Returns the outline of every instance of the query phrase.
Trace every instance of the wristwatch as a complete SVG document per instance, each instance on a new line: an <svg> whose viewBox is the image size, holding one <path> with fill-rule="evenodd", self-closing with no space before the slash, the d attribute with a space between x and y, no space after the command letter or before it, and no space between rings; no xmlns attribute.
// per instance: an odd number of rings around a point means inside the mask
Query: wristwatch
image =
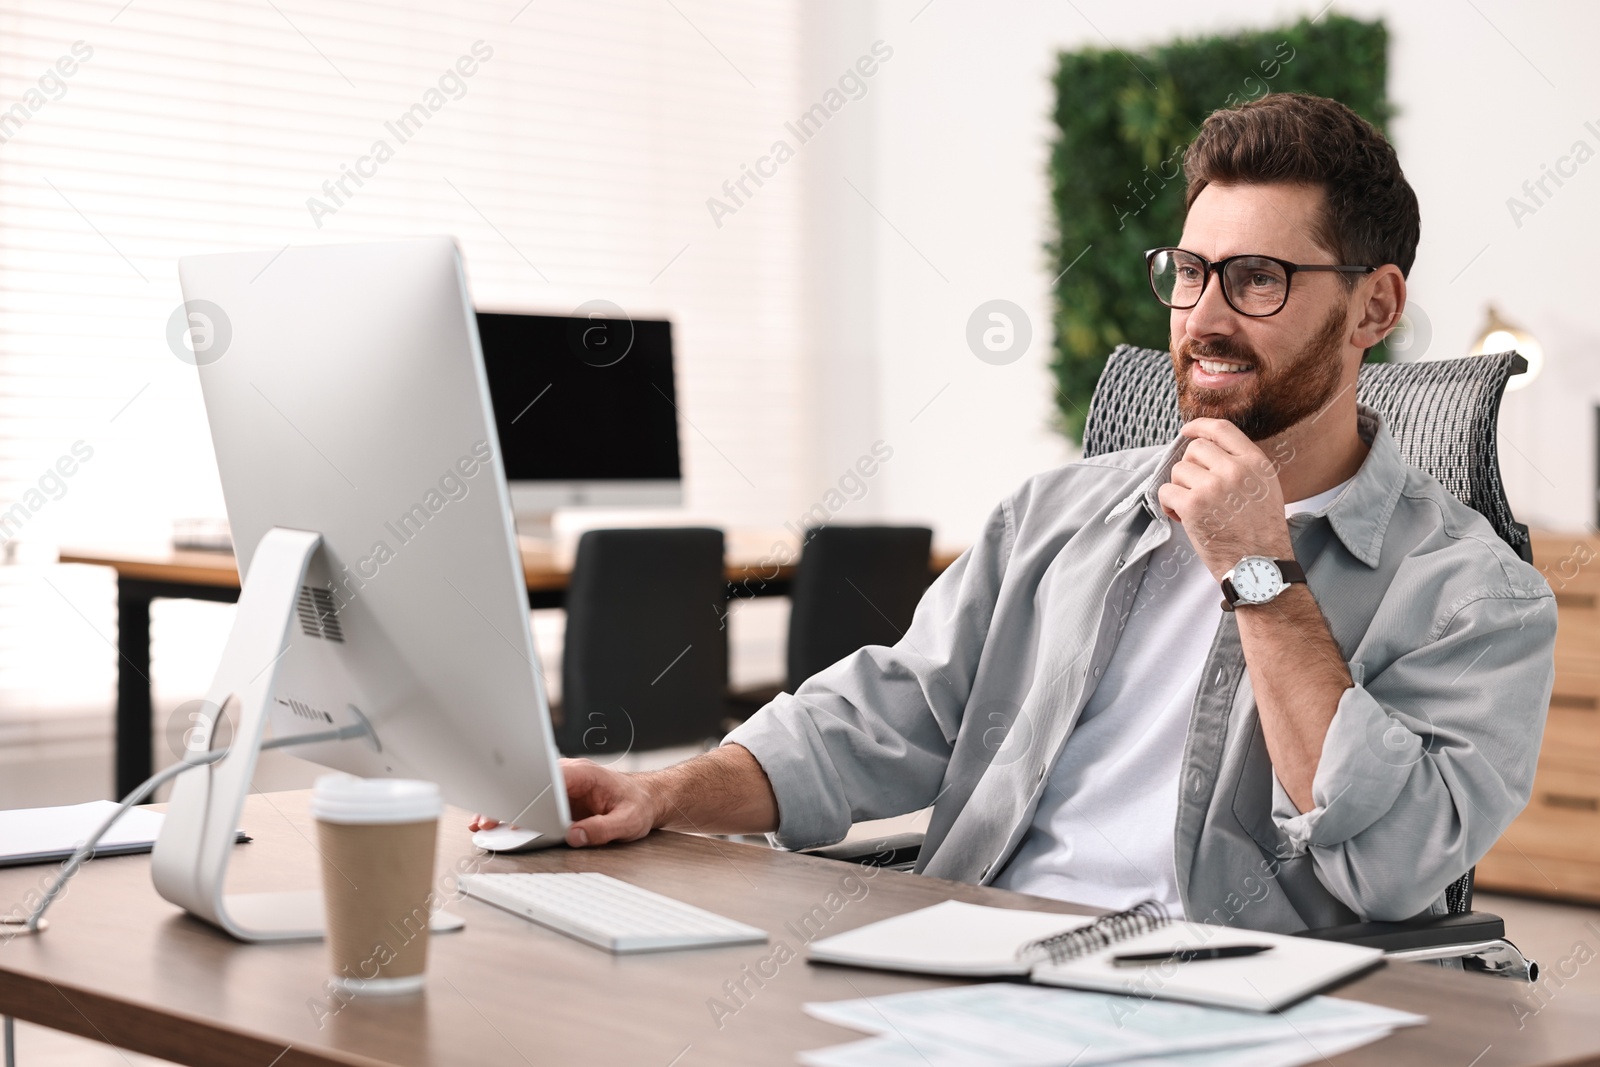
<svg viewBox="0 0 1600 1067"><path fill-rule="evenodd" d="M1224 598L1221 608L1225 611L1233 611L1236 605L1256 605L1268 603L1284 592L1290 583L1306 583L1306 577L1302 566L1294 559L1276 560L1263 556L1246 556L1224 575L1220 583Z"/></svg>

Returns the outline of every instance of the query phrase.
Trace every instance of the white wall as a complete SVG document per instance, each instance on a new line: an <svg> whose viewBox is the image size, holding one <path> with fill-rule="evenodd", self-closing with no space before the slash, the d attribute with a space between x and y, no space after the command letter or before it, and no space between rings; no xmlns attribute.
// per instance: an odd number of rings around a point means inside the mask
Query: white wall
<svg viewBox="0 0 1600 1067"><path fill-rule="evenodd" d="M867 200L876 200L875 144L879 136L877 117L885 85L895 76L895 58L880 63L874 56L866 65L874 74L860 79L861 92L805 144L800 162L805 185L805 342L808 402L799 510L811 507L882 434L880 419L882 371L875 331L879 316L877 255L881 244ZM803 48L797 97L809 108L870 52L878 36L874 8L848 0L824 0L803 5ZM884 514L882 478L876 474L841 512L839 522L860 521Z"/></svg>
<svg viewBox="0 0 1600 1067"><path fill-rule="evenodd" d="M971 0L890 0L876 7L876 34L897 50L871 100L878 147L873 200L882 214L859 239L861 257L873 259L880 405L873 426L897 448L883 475L887 515L931 520L945 541L970 540L993 504L1029 474L1071 457L1065 442L1050 431L1050 267L1041 248L1050 231L1047 173L1054 59L1058 50L1115 45L1133 50L1185 35L1281 25L1319 13L1323 0L1272 6L1105 2L981 4ZM1423 238L1411 280L1411 302L1431 323L1428 358L1465 354L1489 301L1544 340L1550 362L1539 382L1507 399L1502 420L1502 464L1514 506L1525 521L1571 529L1592 518L1594 405L1600 394L1600 327L1593 318L1594 255L1579 240L1600 238L1600 159L1589 163L1518 229L1504 202L1581 137L1600 153L1600 67L1591 62L1592 42L1600 36L1600 9L1592 5L1475 0L1477 5L1341 2L1340 13L1385 19L1391 32L1390 94L1400 113L1391 127L1401 160L1422 204ZM1026 357L1006 367L975 359L964 341L966 318L980 302L997 296L1013 300L1030 315L1036 333Z"/></svg>

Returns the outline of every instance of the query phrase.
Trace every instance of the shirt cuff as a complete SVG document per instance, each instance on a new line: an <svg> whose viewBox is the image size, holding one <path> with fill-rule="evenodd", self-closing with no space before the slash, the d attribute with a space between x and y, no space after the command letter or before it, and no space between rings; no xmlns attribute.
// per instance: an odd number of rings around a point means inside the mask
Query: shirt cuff
<svg viewBox="0 0 1600 1067"><path fill-rule="evenodd" d="M765 772L774 792L779 812L779 828L768 840L786 849L797 850L836 843L846 836L853 822L843 787L820 735L802 700L790 694L782 694L724 737L722 744L738 743L752 754Z"/></svg>
<svg viewBox="0 0 1600 1067"><path fill-rule="evenodd" d="M1363 686L1357 684L1345 690L1326 734L1312 788L1313 809L1301 813L1273 774L1273 818L1299 856L1309 847L1336 846L1368 828L1391 809L1416 764L1427 756L1425 740L1399 718L1384 708Z"/></svg>

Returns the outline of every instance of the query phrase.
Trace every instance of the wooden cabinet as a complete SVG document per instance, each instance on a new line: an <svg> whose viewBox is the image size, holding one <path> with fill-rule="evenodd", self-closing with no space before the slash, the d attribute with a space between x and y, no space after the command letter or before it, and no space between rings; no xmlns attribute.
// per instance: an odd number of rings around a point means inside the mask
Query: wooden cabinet
<svg viewBox="0 0 1600 1067"><path fill-rule="evenodd" d="M1555 592L1557 616L1556 678L1530 804L1477 867L1478 888L1600 903L1600 538L1535 532L1534 559Z"/></svg>

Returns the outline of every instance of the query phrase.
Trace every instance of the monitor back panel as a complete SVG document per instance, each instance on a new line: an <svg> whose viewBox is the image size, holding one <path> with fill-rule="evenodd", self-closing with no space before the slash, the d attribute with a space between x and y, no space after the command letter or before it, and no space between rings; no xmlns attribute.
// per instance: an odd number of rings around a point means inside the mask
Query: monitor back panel
<svg viewBox="0 0 1600 1067"><path fill-rule="evenodd" d="M447 237L371 245L292 247L288 251L191 257L179 263L189 309L208 301L229 321L230 343L198 369L241 572L247 576L253 548L273 525L318 531L325 543L305 585L274 696L274 732L315 732L354 719L353 705L374 725L380 748L354 741L305 747L295 754L364 776L420 777L439 781L449 803L537 827L564 828L567 815L543 689L529 624L526 590L476 328L456 248Z"/></svg>

